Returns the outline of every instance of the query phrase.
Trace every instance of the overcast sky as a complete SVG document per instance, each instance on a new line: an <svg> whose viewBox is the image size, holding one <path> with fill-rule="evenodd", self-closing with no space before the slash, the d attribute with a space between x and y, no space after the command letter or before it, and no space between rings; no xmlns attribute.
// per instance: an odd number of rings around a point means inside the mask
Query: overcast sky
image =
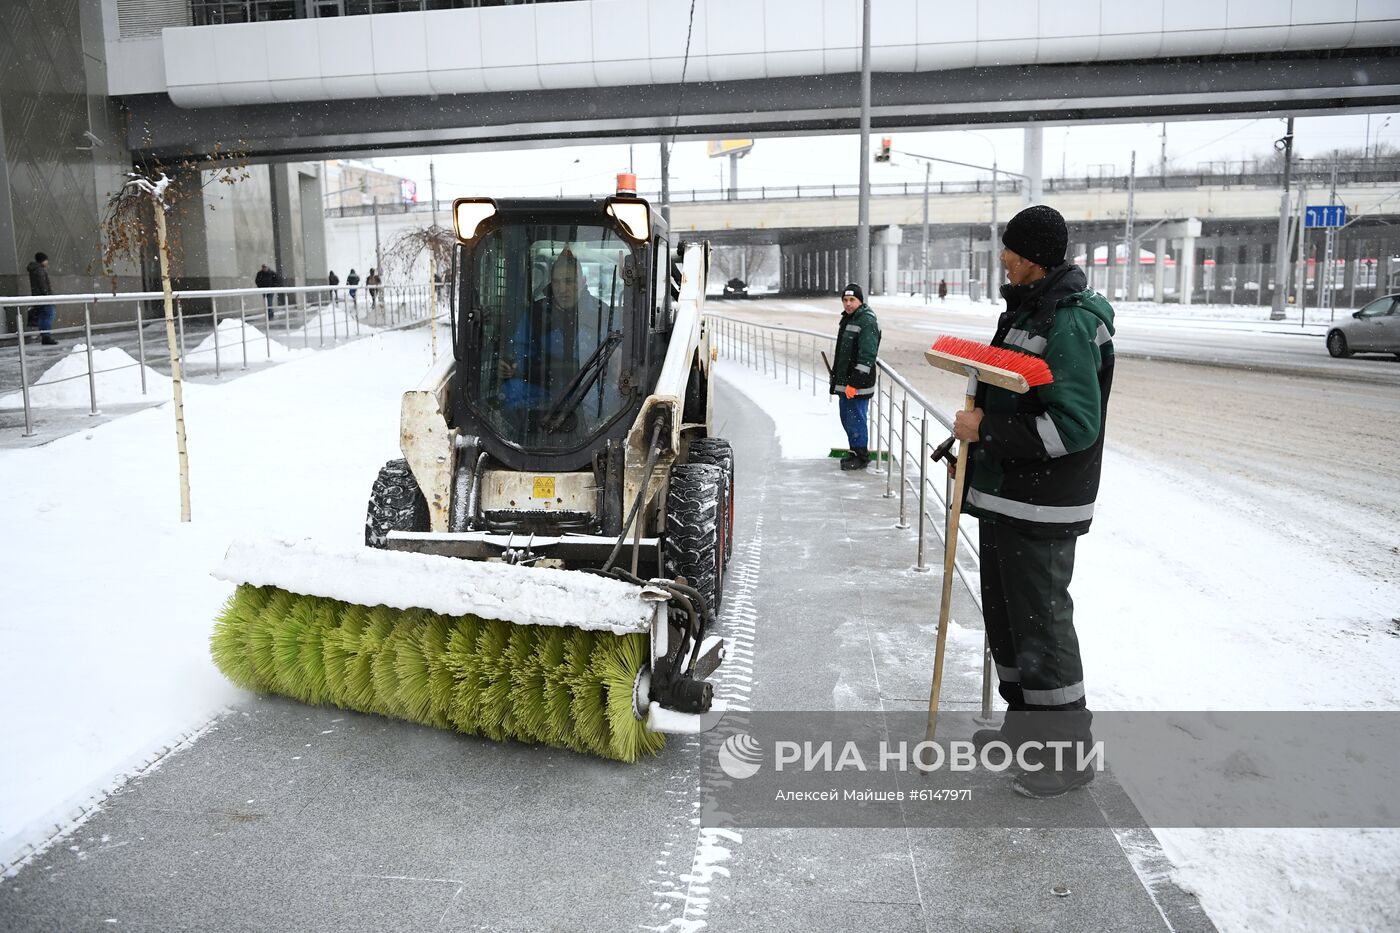
<svg viewBox="0 0 1400 933"><path fill-rule="evenodd" d="M628 170L629 146L607 144L434 156L440 200L467 195L524 196L606 194L613 189L616 172ZM1125 174L1136 149L1138 175L1156 173L1161 157L1163 123L1119 123L1106 125L1047 126L1044 131L1044 175ZM856 183L859 170L859 138L854 134L838 136L793 136L760 138L751 152L739 162L740 187ZM1022 170L1024 133L1019 128L964 131L874 133L872 153L882 135L891 135L896 154L891 164L873 164L871 182L923 181L922 164L898 154L900 150L980 164L990 164L994 149L999 168ZM1283 118L1208 120L1166 123L1167 160L1172 168L1194 170L1202 162L1237 162L1267 154L1286 128ZM1335 148L1360 148L1367 143L1367 115L1298 118L1295 128L1295 155L1318 158ZM705 141L679 141L672 152L671 185L681 189L715 189L728 182L728 158L708 158ZM429 157L389 157L370 160L378 167L416 180L421 201L429 198ZM633 146L631 156L642 191L655 190L659 173L659 146L653 142ZM1400 114L1380 114L1369 117L1369 143L1400 146ZM935 181L976 177L978 171L936 164L931 175Z"/></svg>

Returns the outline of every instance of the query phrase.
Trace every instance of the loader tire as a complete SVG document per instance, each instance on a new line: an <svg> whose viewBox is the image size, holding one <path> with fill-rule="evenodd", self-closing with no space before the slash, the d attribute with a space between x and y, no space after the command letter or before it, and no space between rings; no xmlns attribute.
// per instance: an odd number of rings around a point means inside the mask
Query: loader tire
<svg viewBox="0 0 1400 933"><path fill-rule="evenodd" d="M672 577L682 577L699 592L714 615L718 615L722 598L725 534L722 506L726 480L720 468L710 464L688 463L672 467L666 501L666 524L663 548L665 575Z"/></svg>
<svg viewBox="0 0 1400 933"><path fill-rule="evenodd" d="M703 438L692 441L689 448L689 462L709 464L719 467L723 471L726 481L724 508L725 514L725 547L724 556L726 565L732 557L734 541L735 489L735 476L734 455L732 447L728 441L720 438Z"/></svg>
<svg viewBox="0 0 1400 933"><path fill-rule="evenodd" d="M430 522L427 503L405 459L398 459L387 462L374 482L368 503L365 527L365 544L370 547L384 548L389 531L430 531Z"/></svg>

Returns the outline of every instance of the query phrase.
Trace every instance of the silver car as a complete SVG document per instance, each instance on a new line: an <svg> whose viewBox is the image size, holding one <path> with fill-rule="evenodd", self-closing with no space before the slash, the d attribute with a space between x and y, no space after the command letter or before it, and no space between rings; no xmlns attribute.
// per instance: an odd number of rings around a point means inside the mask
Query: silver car
<svg viewBox="0 0 1400 933"><path fill-rule="evenodd" d="M1331 357L1346 357L1355 352L1370 352L1393 353L1400 359L1400 294L1393 294L1375 300L1352 314L1352 319L1336 324L1326 335L1326 345Z"/></svg>

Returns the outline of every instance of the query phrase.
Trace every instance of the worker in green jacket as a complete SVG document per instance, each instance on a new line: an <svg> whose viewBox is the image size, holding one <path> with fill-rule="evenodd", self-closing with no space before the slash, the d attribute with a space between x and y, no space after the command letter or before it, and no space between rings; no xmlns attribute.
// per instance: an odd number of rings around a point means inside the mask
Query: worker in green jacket
<svg viewBox="0 0 1400 933"><path fill-rule="evenodd" d="M978 730L975 744L1068 741L1089 747L1092 740L1081 659L1068 588L1073 570L1076 539L1090 528L1099 484L1107 409L1114 368L1113 311L1106 299L1088 288L1084 272L1066 260L1068 233L1063 217L1049 206L1036 205L1019 212L1005 228L1001 258L1009 281L1000 291L1007 304L991 344L1044 358L1054 381L1023 394L979 384L974 411L957 413L953 433L970 446L964 509L979 518L981 583L985 628L1008 712L999 730ZM1092 768L1078 768L1072 752L1056 768L1053 757L1042 760L1042 769L1023 771L1014 784L1016 791L1031 797L1053 797L1093 780Z"/></svg>
<svg viewBox="0 0 1400 933"><path fill-rule="evenodd" d="M836 340L835 357L830 376L830 393L837 396L842 425L847 435L850 452L841 461L842 470L865 470L870 460L867 425L869 402L875 391L876 364L881 334L875 315L864 301L863 291L858 284L851 283L842 290L842 314Z"/></svg>

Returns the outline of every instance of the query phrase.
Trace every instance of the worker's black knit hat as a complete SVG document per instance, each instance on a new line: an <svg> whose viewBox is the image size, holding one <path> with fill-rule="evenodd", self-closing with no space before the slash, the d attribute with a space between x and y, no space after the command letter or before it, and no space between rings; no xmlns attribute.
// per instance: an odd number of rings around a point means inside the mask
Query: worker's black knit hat
<svg viewBox="0 0 1400 933"><path fill-rule="evenodd" d="M46 254L42 252L35 253L35 262L41 263L46 262L48 258Z"/></svg>
<svg viewBox="0 0 1400 933"><path fill-rule="evenodd" d="M1046 205L1034 205L1017 213L1006 226L1002 239L1004 246L1020 256L1046 268L1053 268L1064 263L1068 242L1068 233L1064 219L1058 211Z"/></svg>
<svg viewBox="0 0 1400 933"><path fill-rule="evenodd" d="M841 294L843 298L849 296L853 296L864 304L864 296L861 287L855 283L850 283L843 289Z"/></svg>

